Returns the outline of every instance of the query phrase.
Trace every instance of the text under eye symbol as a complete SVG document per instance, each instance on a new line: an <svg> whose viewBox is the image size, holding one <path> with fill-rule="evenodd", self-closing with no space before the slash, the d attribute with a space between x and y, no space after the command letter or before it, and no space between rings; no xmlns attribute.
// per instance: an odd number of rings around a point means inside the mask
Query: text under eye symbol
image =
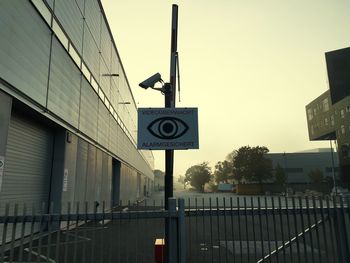
<svg viewBox="0 0 350 263"><path fill-rule="evenodd" d="M184 134L186 133L189 128L187 124L183 121L180 119L173 117L163 117L154 120L149 124L147 128L152 135L158 138L163 139L175 139L180 137Z"/></svg>

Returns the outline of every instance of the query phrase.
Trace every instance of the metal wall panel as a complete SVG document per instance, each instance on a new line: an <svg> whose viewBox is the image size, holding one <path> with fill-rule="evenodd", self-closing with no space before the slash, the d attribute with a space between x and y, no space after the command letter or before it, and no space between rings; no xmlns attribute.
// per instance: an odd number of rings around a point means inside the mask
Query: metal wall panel
<svg viewBox="0 0 350 263"><path fill-rule="evenodd" d="M82 204L86 199L86 187L87 179L88 157L88 143L82 139L80 137L78 143L77 157L76 176L75 175L76 180L75 185L75 202L80 202L82 206Z"/></svg>
<svg viewBox="0 0 350 263"><path fill-rule="evenodd" d="M112 180L111 182L112 174L112 157L105 153L103 153L102 168L101 187L101 197L100 201L105 202L105 207L110 207L111 195L111 190Z"/></svg>
<svg viewBox="0 0 350 263"><path fill-rule="evenodd" d="M117 154L118 150L118 125L117 123L111 115L109 116L110 120L109 137L109 149L113 152Z"/></svg>
<svg viewBox="0 0 350 263"><path fill-rule="evenodd" d="M80 85L81 73L69 56L65 50L54 36L52 44L52 51L49 86L48 103L48 109L72 125L77 128L78 126L79 103L80 93Z"/></svg>
<svg viewBox="0 0 350 263"><path fill-rule="evenodd" d="M110 101L114 108L117 109L118 104L119 100L118 95L119 97L119 92L117 88L117 84L118 80L115 78L114 77L111 81L111 90Z"/></svg>
<svg viewBox="0 0 350 263"><path fill-rule="evenodd" d="M94 140L97 140L97 132L98 110L98 106L99 100L98 96L90 85L83 76L81 84L82 85L81 90L81 99L79 125L79 129L88 136Z"/></svg>
<svg viewBox="0 0 350 263"><path fill-rule="evenodd" d="M111 56L112 44L110 35L106 25L104 21L101 24L101 54L103 59L107 66L109 71L111 70Z"/></svg>
<svg viewBox="0 0 350 263"><path fill-rule="evenodd" d="M28 1L14 0L0 0L0 34L1 38L0 45L0 77L8 82L22 92L40 104L45 106L46 98L49 61L50 40L51 34L49 29L44 21L37 13L33 6Z"/></svg>
<svg viewBox="0 0 350 263"><path fill-rule="evenodd" d="M96 164L96 147L90 144L88 146L88 159L86 177L87 175L86 184L86 197L85 201L89 202L90 207L90 211L93 211L92 206L93 202L96 201L95 198L95 184Z"/></svg>
<svg viewBox="0 0 350 263"><path fill-rule="evenodd" d="M3 180L0 195L0 199L3 203L22 204L26 203L30 207L33 203L40 212L42 202L48 202L49 198L53 145L53 135L50 130L36 123L32 120L13 114L11 118L9 129L7 145L5 157L5 164Z"/></svg>
<svg viewBox="0 0 350 263"><path fill-rule="evenodd" d="M83 58L91 72L97 81L99 82L99 50L97 45L92 35L87 27L85 25L84 29L84 33L83 54Z"/></svg>
<svg viewBox="0 0 350 263"><path fill-rule="evenodd" d="M69 143L66 139L65 142L64 167L64 176L66 176L67 177L63 179L63 186L62 199L63 206L67 204L70 202L74 204L75 200L76 171L77 165L77 159L78 141L78 137L75 135L70 133L70 141Z"/></svg>
<svg viewBox="0 0 350 263"><path fill-rule="evenodd" d="M115 78L116 77L108 76L102 76L105 74L109 75L110 73L104 61L100 55L100 85L105 95L108 99L110 102L110 97L111 95L110 90L110 86L111 78Z"/></svg>
<svg viewBox="0 0 350 263"><path fill-rule="evenodd" d="M101 200L101 190L102 178L103 162L102 157L103 159L103 153L101 150L97 149L96 156L96 164L95 183L95 187L94 191L95 195L94 200L98 202L102 201Z"/></svg>
<svg viewBox="0 0 350 263"><path fill-rule="evenodd" d="M59 21L63 27L79 53L81 53L82 49L83 29L83 17L76 2L71 0L58 0L55 4L55 14Z"/></svg>
<svg viewBox="0 0 350 263"><path fill-rule="evenodd" d="M138 185L137 172L129 167L121 163L120 187L120 200L125 201L123 202L129 201L133 202L136 201L137 197L138 189Z"/></svg>
<svg viewBox="0 0 350 263"><path fill-rule="evenodd" d="M84 4L85 0L75 0L75 1L78 6L81 13L82 14L84 15Z"/></svg>
<svg viewBox="0 0 350 263"><path fill-rule="evenodd" d="M99 143L105 147L108 148L109 138L109 112L105 106L102 102L103 101L99 101L99 106L98 125L98 137L97 135L98 143Z"/></svg>
<svg viewBox="0 0 350 263"><path fill-rule="evenodd" d="M98 46L99 48L100 40L100 26L102 18L102 16L99 5L97 1L98 0L85 0L85 20L92 34L94 39Z"/></svg>

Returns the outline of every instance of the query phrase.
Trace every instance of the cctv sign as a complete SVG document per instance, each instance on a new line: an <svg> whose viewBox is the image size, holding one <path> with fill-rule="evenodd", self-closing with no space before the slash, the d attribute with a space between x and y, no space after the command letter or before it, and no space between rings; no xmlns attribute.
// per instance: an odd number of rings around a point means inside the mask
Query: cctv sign
<svg viewBox="0 0 350 263"><path fill-rule="evenodd" d="M199 149L198 136L198 108L138 108L138 149L163 150L171 149L175 150L184 149Z"/></svg>

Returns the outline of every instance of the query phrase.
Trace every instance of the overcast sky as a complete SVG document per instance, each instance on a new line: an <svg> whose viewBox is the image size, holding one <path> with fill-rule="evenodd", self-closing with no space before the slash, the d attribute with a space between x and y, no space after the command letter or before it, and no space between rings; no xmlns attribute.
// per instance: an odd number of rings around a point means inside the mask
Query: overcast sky
<svg viewBox="0 0 350 263"><path fill-rule="evenodd" d="M163 107L165 98L158 92L139 88L138 83L157 72L161 73L164 80L169 80L171 11L173 3L179 5L179 24L178 49L180 58L181 94L181 102L177 102L177 107L199 107L199 126L200 150L176 151L174 176L182 175L190 166L208 160L213 167L216 162L223 160L229 152L244 145L257 146L267 146L271 152L294 152L312 148L329 147L329 142L310 142L308 136L305 107L311 101L328 89L328 84L324 52L350 46L350 25L349 18L350 2L346 0L215 0L187 0L179 1L157 0L102 0L103 5L119 52L136 101L139 107ZM154 151L156 168L164 170L164 151Z"/></svg>

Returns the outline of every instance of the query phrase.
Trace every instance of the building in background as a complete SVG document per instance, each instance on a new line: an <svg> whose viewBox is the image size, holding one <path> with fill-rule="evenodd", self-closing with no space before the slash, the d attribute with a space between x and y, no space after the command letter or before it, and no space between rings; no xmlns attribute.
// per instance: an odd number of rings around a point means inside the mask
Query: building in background
<svg viewBox="0 0 350 263"><path fill-rule="evenodd" d="M97 201L100 205L105 201L105 207L110 207L122 200L134 201L151 192L154 178L153 171L153 156L151 151L138 151L136 147L137 108L100 0L24 0L20 1L4 0L0 6L0 153L0 203L35 204L40 211L41 203L55 202L54 210L63 209L60 204Z"/></svg>
<svg viewBox="0 0 350 263"><path fill-rule="evenodd" d="M309 175L312 170L319 169L325 177L327 176L333 178L333 162L334 160L334 173L335 178L338 178L338 157L336 153L333 153L333 161L332 160L332 154L331 149L325 148L320 149L316 149L299 152L291 153L270 153L266 154L267 158L272 160L272 164L274 169L275 169L277 165L284 169L287 179L287 183L290 184L311 183Z"/></svg>
<svg viewBox="0 0 350 263"><path fill-rule="evenodd" d="M343 183L347 184L348 188L350 188L350 105L350 47L326 53L326 60L329 84L329 89L306 106L307 122L310 140L336 140L336 145L339 159L340 173L340 177Z"/></svg>

